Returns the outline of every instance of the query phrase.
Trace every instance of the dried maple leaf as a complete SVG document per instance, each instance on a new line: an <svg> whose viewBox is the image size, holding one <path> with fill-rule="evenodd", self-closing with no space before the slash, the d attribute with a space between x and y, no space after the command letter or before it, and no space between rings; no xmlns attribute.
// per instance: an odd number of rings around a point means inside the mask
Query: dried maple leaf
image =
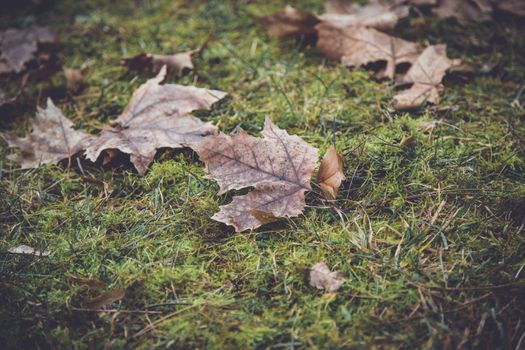
<svg viewBox="0 0 525 350"><path fill-rule="evenodd" d="M0 74L7 73L19 73L24 69L26 64L32 60L38 50L38 44L49 43L56 42L56 37L48 27L33 26L25 29L8 29L0 33Z"/></svg>
<svg viewBox="0 0 525 350"><path fill-rule="evenodd" d="M336 151L334 147L330 147L326 152L322 160L317 176L317 181L327 199L336 199L341 183L345 178L343 171L343 158L341 154Z"/></svg>
<svg viewBox="0 0 525 350"><path fill-rule="evenodd" d="M318 157L318 150L307 143L299 137L295 135L290 136L286 131L278 128L267 118L265 122L262 139L250 136L241 129L233 137L223 134L208 137L194 147L201 160L205 163L210 176L219 182L221 194L234 189L238 190L248 187L254 187L253 191L245 195L234 197L231 203L221 207L219 212L214 215L213 219L235 227L236 231L242 231L256 228L278 217L291 217L298 216L305 207L304 192L311 190L310 179Z"/></svg>
<svg viewBox="0 0 525 350"><path fill-rule="evenodd" d="M151 69L156 72L159 72L162 67L166 66L168 70L175 72L179 75L183 75L188 71L193 70L192 56L200 50L186 51L188 52L177 53L170 55L164 55L144 53L130 58L126 58L122 59L122 64L126 65L129 69L141 71L145 69Z"/></svg>
<svg viewBox="0 0 525 350"><path fill-rule="evenodd" d="M283 12L279 12L268 16L258 18L257 21L267 32L272 37L283 39L284 38L290 38L313 35L316 34L315 26L319 23L319 19L313 14L301 11L298 10L291 6L286 6Z"/></svg>
<svg viewBox="0 0 525 350"><path fill-rule="evenodd" d="M334 292L338 290L346 281L343 274L340 272L332 272L324 262L319 262L314 265L310 270L310 285L318 289L324 289L330 292Z"/></svg>
<svg viewBox="0 0 525 350"><path fill-rule="evenodd" d="M196 110L209 110L214 103L226 96L225 92L175 84L168 84L160 85L166 75L166 69L164 66L157 76L140 86L134 93L127 107L115 121L118 126L106 127L99 136L86 150L86 157L94 162L104 152L104 163L108 162L117 150L129 154L132 163L140 174L144 174L155 155L157 149L166 147L177 148L188 146L201 140L204 136L217 133L217 128L210 123L202 121L189 113Z"/></svg>
<svg viewBox="0 0 525 350"><path fill-rule="evenodd" d="M394 78L397 65L405 63L414 63L421 51L420 47L415 43L403 40L378 31L372 28L356 27L339 28L325 23L322 23L317 26L319 37L317 44L317 48L329 58L335 60L340 60L345 66L360 66L375 62L383 61L387 64L383 75L391 79Z"/></svg>
<svg viewBox="0 0 525 350"><path fill-rule="evenodd" d="M431 11L441 18L456 18L461 23L490 21L492 17L492 7L489 0L441 0L438 7L435 8Z"/></svg>
<svg viewBox="0 0 525 350"><path fill-rule="evenodd" d="M449 59L446 54L446 45L434 45L426 48L409 70L403 79L401 83L406 84L413 84L410 88L401 92L394 97L393 102L393 107L397 110L408 110L417 108L425 102L436 104L439 103L439 91L442 87L441 82L446 73L450 68L461 64L461 60L457 59Z"/></svg>
<svg viewBox="0 0 525 350"><path fill-rule="evenodd" d="M48 99L46 109L38 108L36 117L32 123L33 131L29 136L22 138L6 135L2 135L10 147L20 148L21 152L7 156L9 159L21 165L23 169L36 167L42 164L55 163L65 159L69 159L88 145L93 140L91 136L81 131L73 129L74 124L62 114L59 108L54 105L51 99Z"/></svg>
<svg viewBox="0 0 525 350"><path fill-rule="evenodd" d="M360 27L370 27L388 31L393 30L400 18L408 17L409 11L409 6L401 5L399 1L375 0L370 0L367 5L362 6L342 0L328 0L325 5L325 13L319 17L323 22L332 26L341 28L353 26Z"/></svg>

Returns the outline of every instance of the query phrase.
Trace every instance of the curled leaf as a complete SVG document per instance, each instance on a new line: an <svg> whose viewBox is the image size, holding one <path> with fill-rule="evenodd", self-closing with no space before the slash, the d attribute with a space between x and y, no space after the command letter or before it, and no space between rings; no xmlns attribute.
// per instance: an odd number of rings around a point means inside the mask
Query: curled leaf
<svg viewBox="0 0 525 350"><path fill-rule="evenodd" d="M250 136L241 129L233 137L223 134L208 137L194 147L201 160L205 163L210 176L219 182L220 194L231 190L249 187L254 187L253 191L245 195L235 196L230 204L221 207L219 212L214 215L213 219L235 227L236 231L242 231L256 228L267 222L273 221L273 217L289 217L298 216L305 207L304 192L311 190L310 179L318 157L318 150L307 143L299 137L295 135L290 136L287 132L278 128L267 118L265 122L262 139Z"/></svg>
<svg viewBox="0 0 525 350"><path fill-rule="evenodd" d="M331 293L337 291L346 281L343 274L340 272L332 272L324 262L317 262L310 270L310 285L318 289L324 289Z"/></svg>
<svg viewBox="0 0 525 350"><path fill-rule="evenodd" d="M327 199L336 199L341 183L345 178L343 171L343 158L341 154L336 151L334 147L330 147L326 152L322 160L317 176L317 181Z"/></svg>
<svg viewBox="0 0 525 350"><path fill-rule="evenodd" d="M127 107L115 121L116 126L106 127L95 141L87 148L86 153L87 158L95 162L102 153L106 164L116 153L114 149L129 154L131 161L140 174L144 174L150 164L153 160L157 149L165 147L178 148L191 145L201 140L205 136L217 133L217 128L210 123L204 122L189 113L196 110L209 110L214 103L226 96L225 92L175 84L159 84L164 80L166 73L165 66L155 78L149 80L138 88L134 93Z"/></svg>
<svg viewBox="0 0 525 350"><path fill-rule="evenodd" d="M36 116L32 123L33 129L32 133L28 136L23 138L16 137L4 134L2 136L6 141L10 147L20 148L21 152L7 156L9 159L21 165L23 169L37 167L42 164L55 163L65 159L69 159L88 145L92 140L91 136L81 131L73 129L73 123L62 114L61 110L54 105L51 99L48 99L46 109L38 108Z"/></svg>

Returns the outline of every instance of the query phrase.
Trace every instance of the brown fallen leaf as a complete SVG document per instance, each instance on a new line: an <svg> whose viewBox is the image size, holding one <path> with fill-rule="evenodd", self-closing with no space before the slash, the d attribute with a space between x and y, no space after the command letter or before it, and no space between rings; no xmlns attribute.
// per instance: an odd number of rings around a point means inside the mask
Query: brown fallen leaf
<svg viewBox="0 0 525 350"><path fill-rule="evenodd" d="M166 66L169 72L174 72L179 75L182 75L189 71L193 70L192 56L201 50L186 51L188 52L177 53L170 55L164 55L144 53L138 55L130 58L126 58L122 59L122 64L133 70L142 71L146 69L151 69L156 72L159 72L163 66Z"/></svg>
<svg viewBox="0 0 525 350"><path fill-rule="evenodd" d="M446 54L446 44L430 46L426 48L409 70L401 82L403 84L413 84L410 88L401 92L394 96L392 104L395 109L401 111L415 109L419 107L425 102L436 104L439 103L439 92L442 88L441 81L449 69L462 63L460 59L449 59Z"/></svg>
<svg viewBox="0 0 525 350"><path fill-rule="evenodd" d="M0 32L0 74L13 73L19 73L24 70L27 63L34 59L37 52L39 44L56 42L56 37L48 27L34 26L23 29L9 29Z"/></svg>
<svg viewBox="0 0 525 350"><path fill-rule="evenodd" d="M367 4L363 6L343 0L328 0L325 5L325 13L319 17L323 22L332 26L342 28L354 26L355 27L369 27L381 30L388 31L393 30L399 20L409 15L409 6L402 5L400 1L384 0L370 0Z"/></svg>
<svg viewBox="0 0 525 350"><path fill-rule="evenodd" d="M332 272L324 262L317 262L310 270L310 285L318 289L324 289L331 293L337 291L346 281L343 274L340 272Z"/></svg>
<svg viewBox="0 0 525 350"><path fill-rule="evenodd" d="M125 294L125 289L118 289L114 290L111 290L91 299L85 300L84 306L88 309L98 310L109 304L119 301L124 298Z"/></svg>
<svg viewBox="0 0 525 350"><path fill-rule="evenodd" d="M157 76L140 86L134 93L127 107L115 121L116 126L107 126L100 135L86 150L86 157L94 162L103 153L103 163L107 163L115 154L114 149L129 154L132 163L140 174L144 174L155 155L157 149L166 147L175 148L189 146L201 140L205 136L217 133L217 128L209 122L204 122L189 113L198 110L209 110L213 104L227 95L225 92L175 84L168 84L160 85L166 75L166 69L164 66Z"/></svg>
<svg viewBox="0 0 525 350"><path fill-rule="evenodd" d="M295 38L303 36L308 36L316 34L315 26L321 21L313 14L301 11L298 10L291 6L286 6L285 10L271 15L257 18L256 20L267 32L269 36L281 39L291 38Z"/></svg>
<svg viewBox="0 0 525 350"><path fill-rule="evenodd" d="M21 138L4 134L0 135L4 138L10 147L20 148L21 152L9 155L8 159L20 164L22 169L35 168L42 164L55 163L65 159L69 159L83 149L94 139L89 135L81 131L73 129L74 124L62 114L61 110L54 105L51 99L48 99L46 109L38 108L36 116L32 123L33 129L32 133L28 137Z"/></svg>
<svg viewBox="0 0 525 350"><path fill-rule="evenodd" d="M375 62L383 61L387 64L383 75L388 78L393 79L395 75L396 68L399 64L415 62L421 51L420 47L416 44L399 38L394 37L371 28L357 27L338 28L325 23L320 23L317 27L319 34L319 38L317 42L317 48L330 59L335 60L340 60L346 66L360 66Z"/></svg>
<svg viewBox="0 0 525 350"><path fill-rule="evenodd" d="M214 220L233 226L238 232L256 228L269 221L274 217L294 217L302 213L305 205L304 192L311 190L310 179L318 157L318 150L307 143L299 137L295 135L290 136L285 130L281 130L267 118L265 122L262 139L251 136L241 129L233 137L223 134L208 137L204 139L194 147L200 158L204 162L211 177L219 183L220 189L219 194L248 187L254 187L253 191L245 195L234 197L231 203L220 207L220 211L213 216Z"/></svg>
<svg viewBox="0 0 525 350"><path fill-rule="evenodd" d="M77 93L81 91L86 87L85 76L86 71L85 70L66 68L68 67L63 67L64 75L66 79L68 90L74 93Z"/></svg>
<svg viewBox="0 0 525 350"><path fill-rule="evenodd" d="M46 257L50 255L50 251L46 250L41 250L25 245L19 245L19 246L11 248L7 251L10 253L15 254L33 255L35 256Z"/></svg>
<svg viewBox="0 0 525 350"><path fill-rule="evenodd" d="M341 183L345 178L343 171L343 158L341 154L336 151L334 147L330 147L326 152L322 160L317 176L317 181L327 199L336 199Z"/></svg>
<svg viewBox="0 0 525 350"><path fill-rule="evenodd" d="M441 0L438 6L432 10L437 16L444 19L449 18L455 18L460 23L464 24L470 22L484 22L492 20L492 6L488 0Z"/></svg>

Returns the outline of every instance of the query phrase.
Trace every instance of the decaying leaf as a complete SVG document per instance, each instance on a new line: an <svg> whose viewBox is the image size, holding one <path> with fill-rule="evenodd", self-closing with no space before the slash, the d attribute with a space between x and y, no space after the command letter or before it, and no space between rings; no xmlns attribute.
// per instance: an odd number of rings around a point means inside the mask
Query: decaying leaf
<svg viewBox="0 0 525 350"><path fill-rule="evenodd" d="M343 274L340 272L332 272L324 262L317 262L310 270L310 285L318 289L324 289L331 293L337 291L346 281Z"/></svg>
<svg viewBox="0 0 525 350"><path fill-rule="evenodd" d="M257 21L267 32L272 37L283 39L286 38L294 38L303 36L316 35L315 25L319 23L319 19L314 15L310 13L300 11L290 6L286 6L283 12L279 12L268 16L258 18Z"/></svg>
<svg viewBox="0 0 525 350"><path fill-rule="evenodd" d="M14 247L9 249L8 252L14 254L18 254L31 255L43 257L49 256L51 254L50 251L46 250L41 250L25 245L20 245L16 247Z"/></svg>
<svg viewBox="0 0 525 350"><path fill-rule="evenodd" d="M383 61L387 64L383 75L391 79L395 77L396 66L405 63L414 63L421 51L420 47L415 43L403 40L378 31L372 28L356 27L338 28L325 23L322 23L317 26L319 37L317 44L317 48L329 58L335 60L340 60L345 66L360 66L375 62Z"/></svg>
<svg viewBox="0 0 525 350"><path fill-rule="evenodd" d="M446 54L446 45L434 45L426 48L409 70L403 79L401 83L406 84L413 84L410 88L401 92L394 97L393 102L393 107L397 110L409 110L418 108L425 102L436 104L439 103L439 92L442 87L441 82L447 71L452 67L461 64L461 60L457 59L449 59Z"/></svg>
<svg viewBox="0 0 525 350"><path fill-rule="evenodd" d="M115 289L117 290L112 290L104 293L94 298L86 300L84 304L86 308L96 310L100 309L107 305L121 300L125 295L125 289Z"/></svg>
<svg viewBox="0 0 525 350"><path fill-rule="evenodd" d="M200 50L186 51L188 52L177 53L170 55L164 55L144 53L130 58L126 58L122 59L122 63L130 69L140 71L147 69L151 69L156 72L159 72L163 66L167 67L168 71L173 72L179 75L182 75L189 71L193 70L192 56Z"/></svg>
<svg viewBox="0 0 525 350"><path fill-rule="evenodd" d="M330 147L326 152L322 160L317 176L317 181L327 199L336 199L341 183L345 178L343 171L343 158L341 154L336 151L334 147Z"/></svg>
<svg viewBox="0 0 525 350"><path fill-rule="evenodd" d="M57 39L48 27L33 26L23 29L10 29L0 32L0 74L11 73L19 73L24 70L26 64L32 60L37 52L39 44L50 43L54 43Z"/></svg>
<svg viewBox="0 0 525 350"><path fill-rule="evenodd" d="M32 123L33 131L29 136L22 138L11 136L4 134L1 135L6 141L10 147L20 148L20 152L15 154L9 155L8 158L17 163L24 169L37 167L42 164L55 163L65 159L70 159L77 153L85 148L92 140L91 136L81 131L73 129L74 124L62 114L61 110L54 105L51 99L48 99L46 109L38 108L36 116Z"/></svg>
<svg viewBox="0 0 525 350"><path fill-rule="evenodd" d="M310 179L318 157L318 150L307 143L299 137L295 135L290 136L286 131L278 128L267 118L265 122L262 139L250 136L241 129L233 137L223 134L208 137L194 147L200 158L204 162L211 177L219 183L221 194L231 190L237 190L253 186L253 191L245 195L234 197L231 203L221 207L219 212L214 215L213 219L231 225L238 231L254 229L271 220L278 217L291 217L298 216L305 207L304 192L311 190Z"/></svg>
<svg viewBox="0 0 525 350"><path fill-rule="evenodd" d="M439 5L432 10L439 18L456 18L461 23L490 21L492 17L492 6L488 0L440 0Z"/></svg>
<svg viewBox="0 0 525 350"><path fill-rule="evenodd" d="M214 103L226 96L225 92L175 84L168 84L160 85L166 75L166 69L164 66L157 76L140 86L134 93L127 107L115 121L118 126L105 128L97 139L86 149L86 157L94 162L103 152L104 164L108 162L115 153L114 149L129 154L132 163L140 174L144 174L155 155L157 149L165 147L178 148L191 145L201 140L205 136L217 133L217 128L210 123L202 121L189 113L196 110L209 110Z"/></svg>
<svg viewBox="0 0 525 350"><path fill-rule="evenodd" d="M325 13L319 17L323 22L332 26L341 28L350 27L369 27L388 31L393 30L400 18L408 17L409 11L409 6L400 5L400 1L384 0L370 0L367 4L363 6L343 0L328 0L325 5Z"/></svg>
<svg viewBox="0 0 525 350"><path fill-rule="evenodd" d="M85 71L79 69L75 69L64 67L63 68L64 75L66 79L68 90L74 93L77 93L81 91L86 87L85 76Z"/></svg>

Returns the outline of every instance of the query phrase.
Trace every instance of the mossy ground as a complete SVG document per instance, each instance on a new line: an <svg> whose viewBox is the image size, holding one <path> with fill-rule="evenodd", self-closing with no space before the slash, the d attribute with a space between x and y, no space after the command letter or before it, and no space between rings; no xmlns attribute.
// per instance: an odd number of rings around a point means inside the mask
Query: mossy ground
<svg viewBox="0 0 525 350"><path fill-rule="evenodd" d="M104 168L81 160L82 170L75 161L70 169L61 164L23 172L6 160L7 144L0 142L0 340L5 348L289 348L467 348L514 349L525 344L524 256L525 176L525 94L525 26L513 17L498 17L495 23L462 27L452 21L410 19L398 25L397 34L422 43L447 43L450 55L495 68L466 80L447 79L440 109L425 109L412 113L394 113L388 105L394 90L388 82L375 81L371 70L343 68L325 61L313 48L294 41L280 42L270 39L254 24L253 17L281 10L286 1L58 1L37 15L25 8L0 15L1 28L34 22L52 26L60 35L62 45L58 56L67 67L89 67L88 88L78 95L68 94L61 74L46 82L31 85L23 97L23 110L1 116L2 132L28 133L35 106L50 95L76 125L94 133L122 111L134 90L151 75L130 73L118 64L121 57L145 52L166 53L199 47L209 39L207 47L195 61L196 70L183 78L171 77L169 81L225 90L232 96L201 117L232 133L238 125L257 136L265 116L323 151L333 143L344 155L347 179L336 201L328 204L312 192L304 216L240 235L209 218L229 199L217 195L218 185L205 177L204 167L193 152L162 150L146 176L138 176L126 162ZM127 288L126 297L105 313L82 310L82 300L97 293L75 283L79 277L106 281L107 289ZM337 293L327 294L310 288L305 278L309 267L320 260L348 275L348 281ZM4 253L20 243L51 251L53 256L41 259ZM441 120L440 129L430 132L420 129L420 121ZM322 1L300 1L295 6L320 12ZM14 80L2 79L3 90L14 91ZM402 138L413 136L412 145L401 145Z"/></svg>

